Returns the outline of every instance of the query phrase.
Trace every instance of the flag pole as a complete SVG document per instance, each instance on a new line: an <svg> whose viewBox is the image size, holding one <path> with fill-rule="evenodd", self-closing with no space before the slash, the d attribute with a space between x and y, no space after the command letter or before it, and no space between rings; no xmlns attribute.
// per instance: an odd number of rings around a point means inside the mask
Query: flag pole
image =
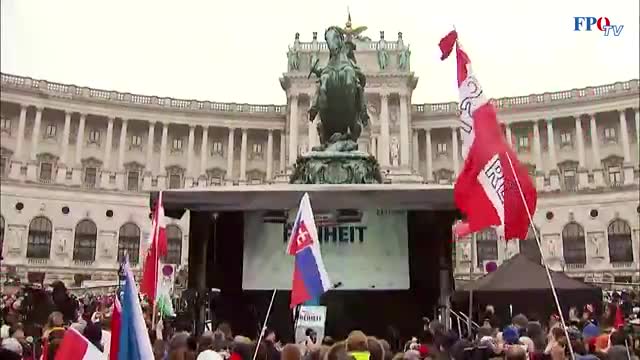
<svg viewBox="0 0 640 360"><path fill-rule="evenodd" d="M256 345L252 359L255 360L257 356L258 350L263 337L265 333L267 328L267 324L275 297L277 291L278 290L274 288L269 305L263 324L263 326L258 339L256 343Z"/></svg>
<svg viewBox="0 0 640 360"><path fill-rule="evenodd" d="M156 248L154 252L154 279L155 283L154 290L154 299L150 299L152 302L152 326L155 330L156 324L156 314L157 310L156 305L157 292L158 272L158 249ZM151 240L150 246L153 246L154 239L158 237L157 233L159 229L159 207L161 206L162 198L162 191L160 191L159 194L154 211L152 223L153 228L151 233L155 236Z"/></svg>
<svg viewBox="0 0 640 360"><path fill-rule="evenodd" d="M545 269L546 274L558 312L566 338L570 338L564 317L555 286L551 277L551 273L542 250L541 241L538 234L530 211L527 204L524 194L509 153L507 151L506 156L508 161L521 197L529 222L530 226L535 238L539 251L540 251L542 263ZM568 347L570 353L571 359L575 359L574 351L570 341L567 341Z"/></svg>

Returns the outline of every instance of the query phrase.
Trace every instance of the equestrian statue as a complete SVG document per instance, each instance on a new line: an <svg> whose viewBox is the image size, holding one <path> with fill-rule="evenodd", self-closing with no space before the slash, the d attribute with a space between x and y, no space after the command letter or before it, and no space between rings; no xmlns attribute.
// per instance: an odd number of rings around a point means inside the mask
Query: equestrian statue
<svg viewBox="0 0 640 360"><path fill-rule="evenodd" d="M319 60L314 63L308 76L316 75L318 79L318 86L309 111L309 120L313 121L319 113L321 120L318 125L318 132L320 139L320 146L314 147L313 151L322 151L328 149L335 151L348 151L357 150L357 141L363 128L368 126L369 118L364 91L366 84L366 77L357 64L354 52L353 36L366 29L366 27L360 27L354 31L351 27L350 17L344 29L337 26L330 26L325 32L325 39L329 52L329 59L325 67L321 68L318 64Z"/></svg>
<svg viewBox="0 0 640 360"><path fill-rule="evenodd" d="M377 160L371 154L358 150L358 140L364 128L370 124L365 93L366 78L363 72L357 64L355 53L356 45L353 40L364 42L371 40L360 35L367 27L352 28L350 14L345 28L334 26L327 28L324 35L329 53L329 59L324 67L319 66L319 60L315 60L311 67L308 77L317 76L317 87L309 109L309 121L313 122L319 114L320 118L317 126L320 144L312 148L310 152L300 155L297 160L290 178L290 183L305 184L355 184L378 183L382 181Z"/></svg>

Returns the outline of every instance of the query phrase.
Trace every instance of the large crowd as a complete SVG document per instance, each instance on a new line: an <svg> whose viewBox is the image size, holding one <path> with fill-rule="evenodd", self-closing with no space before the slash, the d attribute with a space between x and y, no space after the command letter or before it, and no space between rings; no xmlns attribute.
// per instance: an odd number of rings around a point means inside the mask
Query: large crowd
<svg viewBox="0 0 640 360"><path fill-rule="evenodd" d="M195 336L190 322L184 324L166 319L152 324L150 311L144 312L155 359L162 360L257 360L366 360L479 359L502 358L512 360L571 359L596 359L619 360L640 358L640 298L625 292L622 296L614 295L603 307L602 314L596 314L593 304L580 309L572 308L566 316L564 327L559 316L553 315L547 319L540 319L530 314L518 314L509 319L499 319L493 307L489 305L476 317L480 325L474 327L471 336L449 329L439 321L425 322L424 331L398 345L356 330L351 332L346 339L338 340L328 336L318 339L314 331L306 331L306 340L296 343L285 343L272 329L266 329L259 344L253 339L234 333L229 323L221 322L214 330ZM2 317L0 359L55 360L56 352L69 328L77 330L109 358L111 334L110 329L114 295L84 296L78 297L72 296L62 283L56 281L49 290L34 286L4 286L1 307Z"/></svg>

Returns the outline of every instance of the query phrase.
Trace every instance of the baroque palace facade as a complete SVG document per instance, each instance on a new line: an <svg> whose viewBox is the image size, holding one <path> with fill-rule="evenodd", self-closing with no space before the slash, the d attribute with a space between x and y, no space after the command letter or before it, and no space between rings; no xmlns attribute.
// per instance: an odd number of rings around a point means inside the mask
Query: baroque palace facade
<svg viewBox="0 0 640 360"><path fill-rule="evenodd" d="M139 265L150 227L147 192L161 189L219 186L269 186L274 183L286 182L295 158L318 142L315 124L309 122L306 113L315 90L316 80L306 78L312 63L318 58L323 62L329 54L314 32L312 42L301 42L298 33L289 51L287 70L279 81L287 96L287 105L258 105L175 99L68 85L7 74L1 74L1 207L2 273L33 281L61 279L74 286L85 280L114 280L117 276L117 259L126 252ZM640 281L639 168L639 83L638 79L585 88L495 99L504 130L522 162L528 166L540 195L534 220L550 267L587 280L610 282ZM414 182L452 184L462 166L456 102L412 104L412 92L419 80L409 67L409 51L400 32L395 40L385 40L383 31L377 41L358 39L356 57L367 77L366 93L372 125L360 136L360 148L378 157L387 183ZM480 276L487 261L500 262L521 251L539 259L535 240L505 242L489 230L455 245L455 272L458 277ZM166 261L186 265L189 221L187 213L182 220L171 220L168 228L170 251Z"/></svg>

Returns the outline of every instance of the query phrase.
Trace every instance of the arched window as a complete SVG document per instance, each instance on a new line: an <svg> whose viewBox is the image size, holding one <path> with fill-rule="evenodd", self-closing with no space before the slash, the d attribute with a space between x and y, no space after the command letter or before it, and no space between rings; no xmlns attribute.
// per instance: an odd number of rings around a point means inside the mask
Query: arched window
<svg viewBox="0 0 640 360"><path fill-rule="evenodd" d="M566 224L562 232L562 239L564 260L566 264L586 264L586 249L584 229L581 225L575 222Z"/></svg>
<svg viewBox="0 0 640 360"><path fill-rule="evenodd" d="M126 223L120 227L119 231L118 248L118 261L123 261L127 255L131 264L137 264L139 260L140 242L140 229L135 223Z"/></svg>
<svg viewBox="0 0 640 360"><path fill-rule="evenodd" d="M182 236L182 232L178 226L174 225L170 225L166 227L167 239L168 252L166 258L166 263L171 264L181 264Z"/></svg>
<svg viewBox="0 0 640 360"><path fill-rule="evenodd" d="M476 242L477 253L478 267L482 267L484 261L498 261L498 246L497 242L498 238L496 231L492 228L489 228L475 234Z"/></svg>
<svg viewBox="0 0 640 360"><path fill-rule="evenodd" d="M75 229L74 248L73 259L79 261L88 261L93 262L95 259L97 236L97 228L95 223L89 219L85 219L78 223Z"/></svg>
<svg viewBox="0 0 640 360"><path fill-rule="evenodd" d="M610 223L607 229L607 234L608 240L610 263L630 263L634 261L633 256L631 229L628 223L621 219L616 219Z"/></svg>
<svg viewBox="0 0 640 360"><path fill-rule="evenodd" d="M519 245L520 243L520 252L529 259L534 262L538 263L542 263L542 258L541 253L539 248L534 234L533 229L530 224L529 230L527 236L524 240L520 240ZM538 228L534 229L540 238L540 233Z"/></svg>
<svg viewBox="0 0 640 360"><path fill-rule="evenodd" d="M50 255L51 242L52 236L52 222L46 217L40 216L33 218L29 226L27 249L27 258L31 258L48 259Z"/></svg>

